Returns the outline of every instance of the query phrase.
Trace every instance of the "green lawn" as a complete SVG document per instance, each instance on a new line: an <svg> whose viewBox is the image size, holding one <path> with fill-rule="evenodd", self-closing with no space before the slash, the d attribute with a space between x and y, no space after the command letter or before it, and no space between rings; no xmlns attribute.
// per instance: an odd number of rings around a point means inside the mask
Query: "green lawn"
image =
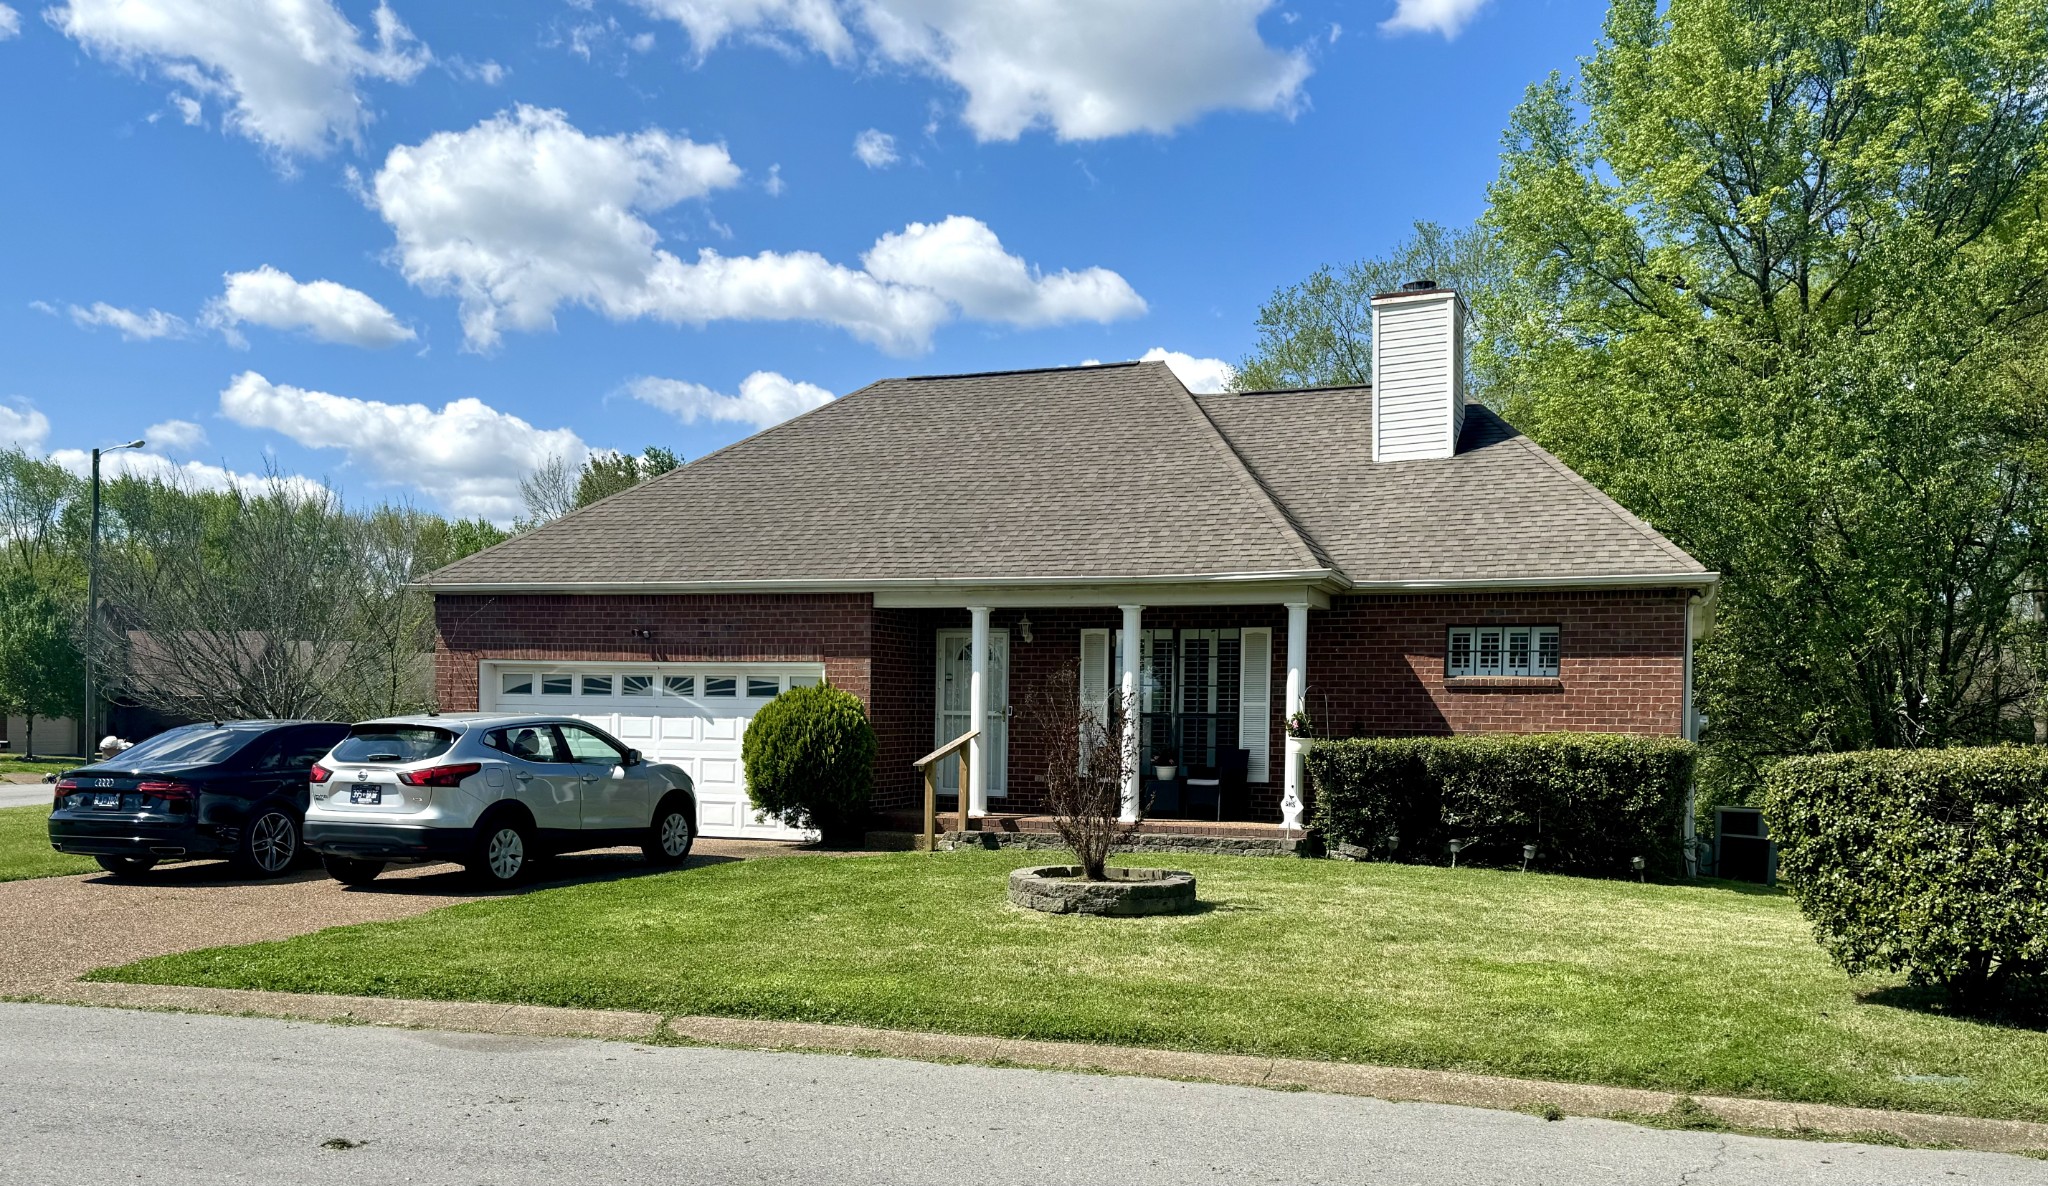
<svg viewBox="0 0 2048 1186"><path fill-rule="evenodd" d="M41 774L61 772L72 769L84 764L77 757L65 758L44 755L30 760L17 753L0 753L0 774L30 773Z"/></svg>
<svg viewBox="0 0 2048 1186"><path fill-rule="evenodd" d="M1963 1021L1858 998L1887 984L1851 981L1823 959L1793 905L1778 894L1725 887L1671 887L1497 872L1275 859L1177 857L1165 862L1197 872L1206 913L1136 921L1050 916L1009 907L1003 878L1025 855L910 853L861 858L800 857L718 865L451 907L404 921L333 929L293 940L169 956L95 974L96 979L733 1015L1348 1060L1659 1088L2048 1120L2048 1034Z"/></svg>
<svg viewBox="0 0 2048 1186"><path fill-rule="evenodd" d="M46 821L52 807L39 805L0 809L0 882L98 871L98 866L92 858L58 853L50 847Z"/></svg>

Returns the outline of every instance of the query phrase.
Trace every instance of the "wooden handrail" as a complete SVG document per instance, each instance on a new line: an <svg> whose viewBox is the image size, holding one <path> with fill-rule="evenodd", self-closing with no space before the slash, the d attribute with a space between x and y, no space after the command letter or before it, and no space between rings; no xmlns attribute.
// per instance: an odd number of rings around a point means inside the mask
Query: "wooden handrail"
<svg viewBox="0 0 2048 1186"><path fill-rule="evenodd" d="M967 744L980 736L980 729L971 729L912 764L923 773L925 790L923 848L927 852L935 851L937 828L937 763L957 753L959 760L959 828L965 832L969 827L970 785L970 762Z"/></svg>
<svg viewBox="0 0 2048 1186"><path fill-rule="evenodd" d="M966 743L978 737L981 732L977 729L972 729L960 735L926 756L912 763L915 768L921 769L950 755Z"/></svg>

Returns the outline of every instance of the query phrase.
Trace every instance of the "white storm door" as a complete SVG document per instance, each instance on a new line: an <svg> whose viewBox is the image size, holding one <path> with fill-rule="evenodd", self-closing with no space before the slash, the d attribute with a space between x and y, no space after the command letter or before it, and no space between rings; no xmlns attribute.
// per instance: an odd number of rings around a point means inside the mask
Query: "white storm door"
<svg viewBox="0 0 2048 1186"><path fill-rule="evenodd" d="M938 633L937 714L935 747L966 733L971 715L971 632L949 630ZM987 785L990 798L1007 797L1007 730L1009 715L1008 664L1009 637L1006 631L991 631L991 653L988 664L987 719L983 728L984 749L989 766ZM959 763L949 760L941 764L939 789L957 795Z"/></svg>

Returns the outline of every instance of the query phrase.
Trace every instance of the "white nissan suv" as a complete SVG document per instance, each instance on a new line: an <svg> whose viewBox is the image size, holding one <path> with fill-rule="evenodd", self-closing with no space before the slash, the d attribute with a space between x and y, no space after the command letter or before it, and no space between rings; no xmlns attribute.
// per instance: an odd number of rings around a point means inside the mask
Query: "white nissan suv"
<svg viewBox="0 0 2048 1186"><path fill-rule="evenodd" d="M310 801L303 832L306 847L320 854L330 875L347 884L367 883L393 861L458 861L485 882L502 885L519 881L536 856L634 844L655 864L678 864L687 857L695 835L696 805L690 777L674 765L653 763L587 722L565 717L506 714L454 714L388 718L359 724L312 768Z"/></svg>

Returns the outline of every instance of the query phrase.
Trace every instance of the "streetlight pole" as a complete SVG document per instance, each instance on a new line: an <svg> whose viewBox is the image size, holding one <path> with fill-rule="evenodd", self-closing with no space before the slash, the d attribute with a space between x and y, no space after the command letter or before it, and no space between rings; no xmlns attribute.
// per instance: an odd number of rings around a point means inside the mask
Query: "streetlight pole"
<svg viewBox="0 0 2048 1186"><path fill-rule="evenodd" d="M88 579L86 617L82 650L84 661L84 700L82 721L81 759L91 762L95 743L95 710L94 652L96 647L98 542L101 513L101 460L103 453L144 447L146 441L139 439L106 449L94 448L91 454L91 501L88 546Z"/></svg>

